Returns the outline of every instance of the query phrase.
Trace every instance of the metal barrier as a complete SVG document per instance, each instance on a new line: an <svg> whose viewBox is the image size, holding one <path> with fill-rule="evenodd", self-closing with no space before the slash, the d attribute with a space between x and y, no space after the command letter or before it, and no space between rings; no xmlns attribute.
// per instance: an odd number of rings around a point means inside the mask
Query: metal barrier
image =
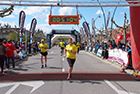
<svg viewBox="0 0 140 94"><path fill-rule="evenodd" d="M129 60L128 59L128 55L127 57L128 53L125 51L120 50L122 49L109 49L108 52L109 53L108 60L115 61L116 61L121 64L123 65L123 63L126 67L128 64ZM85 47L85 51L92 52L90 53L95 54L99 57L102 57L102 52L103 50L102 49L98 49L96 54L95 51L96 49L93 47L94 48L90 47Z"/></svg>
<svg viewBox="0 0 140 94"><path fill-rule="evenodd" d="M95 48L93 46L92 53L93 54L95 54Z"/></svg>
<svg viewBox="0 0 140 94"><path fill-rule="evenodd" d="M96 55L100 57L102 56L102 52L103 50L102 49L98 49L97 54Z"/></svg>
<svg viewBox="0 0 140 94"><path fill-rule="evenodd" d="M109 56L108 60L116 61L121 64L123 65L123 62L125 66L127 66L128 60L127 52L123 51L120 49L109 49L108 52L109 52Z"/></svg>

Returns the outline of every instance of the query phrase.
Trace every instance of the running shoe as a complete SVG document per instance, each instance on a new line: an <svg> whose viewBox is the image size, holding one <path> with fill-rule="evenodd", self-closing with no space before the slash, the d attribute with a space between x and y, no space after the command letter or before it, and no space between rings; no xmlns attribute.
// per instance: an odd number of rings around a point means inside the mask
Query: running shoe
<svg viewBox="0 0 140 94"><path fill-rule="evenodd" d="M41 68L45 67L44 66L43 64Z"/></svg>
<svg viewBox="0 0 140 94"><path fill-rule="evenodd" d="M70 80L70 76L69 77L68 75L67 80Z"/></svg>
<svg viewBox="0 0 140 94"><path fill-rule="evenodd" d="M69 76L68 75L67 80L70 80L72 78Z"/></svg>
<svg viewBox="0 0 140 94"><path fill-rule="evenodd" d="M45 64L45 67L47 67L47 64Z"/></svg>

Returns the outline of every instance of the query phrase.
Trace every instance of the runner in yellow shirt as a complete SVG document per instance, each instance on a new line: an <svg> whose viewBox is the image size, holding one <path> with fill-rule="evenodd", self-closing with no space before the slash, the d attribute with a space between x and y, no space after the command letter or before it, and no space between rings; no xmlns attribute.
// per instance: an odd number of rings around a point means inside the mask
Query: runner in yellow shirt
<svg viewBox="0 0 140 94"><path fill-rule="evenodd" d="M77 48L77 54L79 54L79 52L81 44L79 42L76 44Z"/></svg>
<svg viewBox="0 0 140 94"><path fill-rule="evenodd" d="M44 67L43 62L43 55L45 58L45 67L47 67L47 57L48 53L47 50L49 47L45 42L43 38L41 41L41 45L40 43L38 47L39 48L41 49L40 54L41 52L41 61L42 67L40 68L43 68Z"/></svg>
<svg viewBox="0 0 140 94"><path fill-rule="evenodd" d="M66 46L65 50L64 57L66 56L66 51L67 53L67 61L69 65L69 70L67 80L70 80L71 79L71 75L73 68L74 62L75 64L76 56L77 49L76 45L72 44L72 38L71 38L67 41L70 43Z"/></svg>
<svg viewBox="0 0 140 94"><path fill-rule="evenodd" d="M65 43L65 41L64 43L62 39L60 43L59 42L61 49L61 57L63 55L64 49L65 45L64 47Z"/></svg>

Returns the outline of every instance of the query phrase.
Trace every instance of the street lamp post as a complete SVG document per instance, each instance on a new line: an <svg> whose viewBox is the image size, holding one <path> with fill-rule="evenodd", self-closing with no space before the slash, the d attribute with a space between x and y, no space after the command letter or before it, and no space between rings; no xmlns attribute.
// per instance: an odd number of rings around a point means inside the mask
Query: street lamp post
<svg viewBox="0 0 140 94"><path fill-rule="evenodd" d="M103 13L104 21L105 28L106 36L105 38L107 38L107 30L106 19L104 11L102 5L101 8L101 9ZM98 1L100 0L96 0L99 2L99 6L100 5L102 4Z"/></svg>
<svg viewBox="0 0 140 94"><path fill-rule="evenodd" d="M110 39L112 38L112 34L113 22L111 22L111 28ZM117 9L117 6L116 6L113 13L112 19L114 19L115 13ZM118 6L120 4L121 0L118 2Z"/></svg>
<svg viewBox="0 0 140 94"><path fill-rule="evenodd" d="M95 27L95 23L98 18L102 18L101 17L99 14L95 19L96 20L92 19L93 24L92 22L93 26L92 30L93 28L93 31L94 43L95 45L96 40L96 36Z"/></svg>

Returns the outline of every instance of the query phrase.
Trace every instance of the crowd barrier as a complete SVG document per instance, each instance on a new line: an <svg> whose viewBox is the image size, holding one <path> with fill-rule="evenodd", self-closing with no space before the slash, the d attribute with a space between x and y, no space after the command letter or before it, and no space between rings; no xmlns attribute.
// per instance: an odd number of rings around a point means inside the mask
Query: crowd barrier
<svg viewBox="0 0 140 94"><path fill-rule="evenodd" d="M103 50L102 49L98 49L97 54L96 55L100 57L102 56L102 52Z"/></svg>
<svg viewBox="0 0 140 94"><path fill-rule="evenodd" d="M127 52L123 51L120 49L109 49L108 52L109 52L109 56L108 60L116 61L121 64L123 64L124 62L125 66L127 66L128 60Z"/></svg>
<svg viewBox="0 0 140 94"><path fill-rule="evenodd" d="M91 52L92 47L89 47L88 52Z"/></svg>
<svg viewBox="0 0 140 94"><path fill-rule="evenodd" d="M127 66L128 60L128 56L126 55L128 55L126 51L122 51L121 49L109 49L108 52L109 53L108 60L115 61L116 61L121 64L123 65L124 62L125 66ZM96 53L95 52L95 48L93 47L94 48L90 47L87 47L86 45L85 50L86 51L93 53L92 54L96 54L99 58L100 57L102 56L102 52L103 50L99 48ZM92 49L91 50L91 48L92 48Z"/></svg>
<svg viewBox="0 0 140 94"><path fill-rule="evenodd" d="M93 46L92 53L93 54L97 54L95 52L95 48Z"/></svg>
<svg viewBox="0 0 140 94"><path fill-rule="evenodd" d="M85 48L85 51L89 50L88 49L87 45Z"/></svg>

